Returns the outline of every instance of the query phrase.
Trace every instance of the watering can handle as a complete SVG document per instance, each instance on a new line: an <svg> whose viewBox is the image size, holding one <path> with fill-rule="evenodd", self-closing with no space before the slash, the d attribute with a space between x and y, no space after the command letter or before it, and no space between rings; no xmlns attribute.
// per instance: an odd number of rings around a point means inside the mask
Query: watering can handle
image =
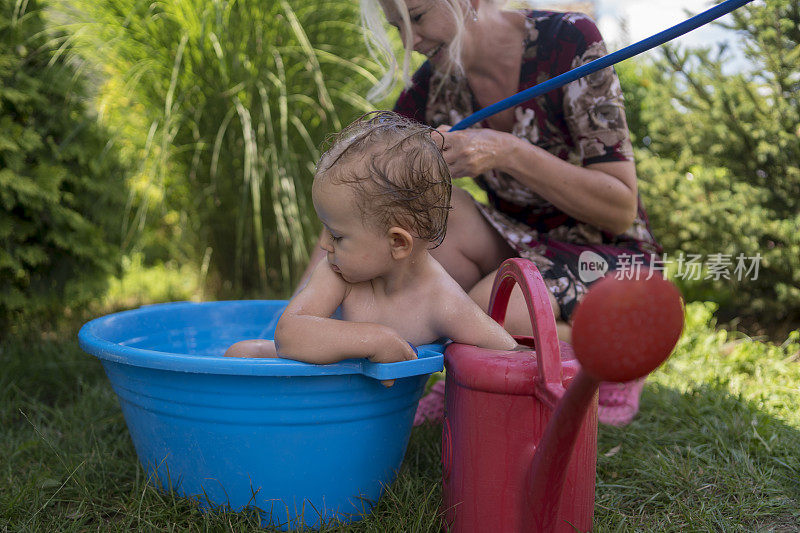
<svg viewBox="0 0 800 533"><path fill-rule="evenodd" d="M559 343L554 315L552 311L549 294L540 273L532 261L519 258L512 258L503 262L496 275L489 304L489 316L503 326L511 293L515 284L519 284L526 301L531 321L538 362L538 377L537 386L547 404L554 405L563 394Z"/></svg>

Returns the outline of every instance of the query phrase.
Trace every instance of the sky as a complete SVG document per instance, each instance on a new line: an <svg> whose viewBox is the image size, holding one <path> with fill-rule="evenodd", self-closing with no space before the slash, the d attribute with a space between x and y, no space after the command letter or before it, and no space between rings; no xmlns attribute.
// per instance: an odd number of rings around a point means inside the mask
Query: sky
<svg viewBox="0 0 800 533"><path fill-rule="evenodd" d="M720 2L705 0L597 0L597 24L607 42L611 44L619 44L623 37L620 31L620 20L627 19L629 31L629 44L640 40L685 20L691 15L687 15L686 9L693 15L707 9ZM682 45L695 47L726 40L733 44L736 39L733 33L709 24L678 38L676 42ZM727 15L720 20L729 20L731 15Z"/></svg>
<svg viewBox="0 0 800 533"><path fill-rule="evenodd" d="M595 19L611 52L626 45L634 43L668 28L723 1L721 0L594 0L596 13ZM720 42L728 42L731 46L731 60L727 66L733 68L744 66L745 61L741 53L736 53L739 38L732 32L716 26L712 23L701 27L672 41L684 47L714 46ZM533 0L533 5L545 5L558 9L558 4L571 0ZM621 21L627 22L628 36L621 29ZM717 20L730 21L731 16L727 15Z"/></svg>

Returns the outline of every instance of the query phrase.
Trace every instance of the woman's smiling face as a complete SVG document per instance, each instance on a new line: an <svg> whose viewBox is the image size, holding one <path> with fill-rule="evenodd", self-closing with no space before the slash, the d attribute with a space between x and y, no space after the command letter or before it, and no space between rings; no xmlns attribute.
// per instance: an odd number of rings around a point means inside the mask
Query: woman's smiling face
<svg viewBox="0 0 800 533"><path fill-rule="evenodd" d="M389 23L398 29L404 43L409 42L413 50L426 56L437 68L446 67L449 57L448 47L452 42L456 34L456 12L443 0L381 0L381 5ZM410 23L410 36L406 36L406 27L400 9L405 9L408 15Z"/></svg>

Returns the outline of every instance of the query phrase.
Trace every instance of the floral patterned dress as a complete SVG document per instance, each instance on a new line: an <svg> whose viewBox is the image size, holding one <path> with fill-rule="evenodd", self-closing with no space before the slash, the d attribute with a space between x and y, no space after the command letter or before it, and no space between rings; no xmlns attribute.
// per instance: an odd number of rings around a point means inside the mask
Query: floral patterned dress
<svg viewBox="0 0 800 533"><path fill-rule="evenodd" d="M649 265L662 250L652 235L646 213L640 199L636 220L624 234L615 235L573 218L506 173L492 171L474 178L487 193L489 205L478 205L488 221L506 240L519 256L534 261L560 306L562 320L569 320L576 305L593 279L582 275L579 259L586 251L595 261L599 255L612 271L637 256L636 264ZM632 150L619 80L613 68L609 67L514 107L515 122L511 133L573 164L585 166L594 163L632 160ZM526 16L526 32L519 87L521 91L606 54L605 44L594 23L585 14L527 11ZM414 75L411 86L401 94L395 106L396 112L434 127L456 123L480 108L464 77L451 76L446 80L427 61ZM490 127L484 122L473 127Z"/></svg>

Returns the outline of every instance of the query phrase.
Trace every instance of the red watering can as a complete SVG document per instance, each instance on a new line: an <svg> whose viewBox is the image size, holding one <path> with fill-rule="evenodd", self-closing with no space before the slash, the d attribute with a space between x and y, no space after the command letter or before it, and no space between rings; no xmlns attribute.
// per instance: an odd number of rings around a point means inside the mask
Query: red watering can
<svg viewBox="0 0 800 533"><path fill-rule="evenodd" d="M573 346L559 341L548 294L541 275L531 261L510 258L499 269L493 288L489 315L502 325L514 283L521 285L533 326L533 337L517 337L518 343L532 347L531 351L501 352L457 344L450 345L445 354L446 380L446 405L442 445L444 526L455 532L571 532L592 530L597 446L597 389L600 381L628 381L649 374L669 356L680 335L683 323L683 308L677 288L659 276L626 280L608 276L594 284L575 312L573 324Z"/></svg>

